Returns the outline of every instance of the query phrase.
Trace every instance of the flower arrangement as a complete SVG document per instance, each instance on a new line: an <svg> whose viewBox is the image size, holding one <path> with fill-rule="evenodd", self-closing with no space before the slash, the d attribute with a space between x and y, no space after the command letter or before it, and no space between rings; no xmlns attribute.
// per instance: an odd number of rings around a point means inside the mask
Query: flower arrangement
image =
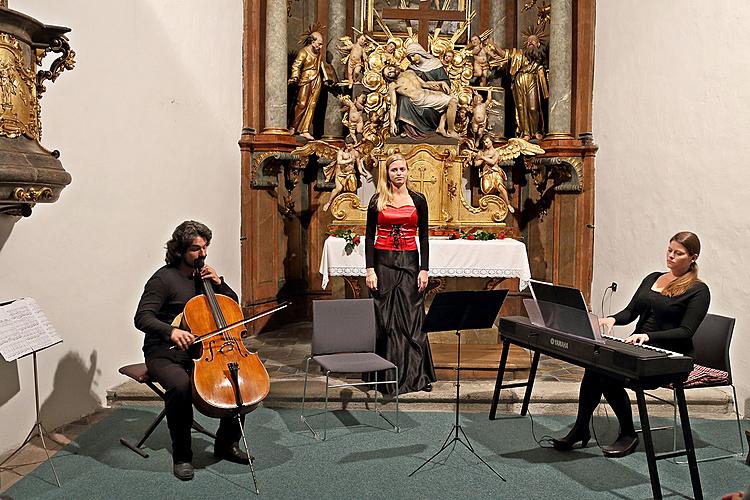
<svg viewBox="0 0 750 500"><path fill-rule="evenodd" d="M351 229L341 229L334 231L330 232L329 235L335 237L342 238L347 242L344 249L347 255L351 254L355 246L359 245L361 240L359 235Z"/></svg>
<svg viewBox="0 0 750 500"><path fill-rule="evenodd" d="M466 230L460 230L455 232L450 235L449 239L453 240L458 239L474 240L485 241L499 239L505 239L505 233L496 234L488 231L472 229Z"/></svg>

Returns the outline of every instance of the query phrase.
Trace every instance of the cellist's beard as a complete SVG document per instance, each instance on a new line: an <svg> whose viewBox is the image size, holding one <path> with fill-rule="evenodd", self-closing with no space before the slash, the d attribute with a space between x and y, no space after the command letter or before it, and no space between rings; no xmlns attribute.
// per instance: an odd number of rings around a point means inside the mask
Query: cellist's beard
<svg viewBox="0 0 750 500"><path fill-rule="evenodd" d="M198 271L199 271L204 267L205 263L205 257L198 257L194 259L192 267Z"/></svg>

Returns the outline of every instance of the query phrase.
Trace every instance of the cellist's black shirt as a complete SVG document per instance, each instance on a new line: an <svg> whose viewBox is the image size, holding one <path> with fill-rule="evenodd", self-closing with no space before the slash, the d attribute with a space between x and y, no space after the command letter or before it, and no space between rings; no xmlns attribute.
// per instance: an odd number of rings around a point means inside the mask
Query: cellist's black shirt
<svg viewBox="0 0 750 500"><path fill-rule="evenodd" d="M187 277L175 267L164 266L155 272L145 285L134 319L135 326L145 334L143 350L146 357L159 350L168 349L172 344L170 337L173 328L171 323L177 315L183 311L186 303L193 297L202 293L202 286L200 280L191 277ZM238 302L238 295L226 284L222 277L220 285L211 284L216 293L226 295Z"/></svg>

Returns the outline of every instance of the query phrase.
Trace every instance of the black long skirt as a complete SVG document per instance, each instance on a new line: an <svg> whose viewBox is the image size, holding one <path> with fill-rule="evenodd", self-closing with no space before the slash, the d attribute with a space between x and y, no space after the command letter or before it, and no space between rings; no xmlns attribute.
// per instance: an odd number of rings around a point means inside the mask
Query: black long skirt
<svg viewBox="0 0 750 500"><path fill-rule="evenodd" d="M419 251L389 251L376 249L374 263L378 289L369 291L374 300L378 331L376 345L376 353L398 366L399 372L399 394L422 390L436 379L427 334L421 331L424 318L424 297L417 287L417 278L419 271ZM396 394L393 385L383 384L378 387L381 392L388 395ZM386 375L392 380L393 373L381 374L377 378L382 381ZM368 376L367 380L374 380Z"/></svg>

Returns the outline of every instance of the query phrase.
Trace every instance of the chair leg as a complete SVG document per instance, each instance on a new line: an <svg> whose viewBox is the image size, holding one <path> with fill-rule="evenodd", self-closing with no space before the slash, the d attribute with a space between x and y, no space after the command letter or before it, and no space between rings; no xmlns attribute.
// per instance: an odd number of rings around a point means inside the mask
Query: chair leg
<svg viewBox="0 0 750 500"><path fill-rule="evenodd" d="M325 441L327 437L327 416L328 410L329 388L329 383L330 371L326 371L326 380L325 397L325 401L323 419L324 428L323 432L323 436L322 440Z"/></svg>
<svg viewBox="0 0 750 500"><path fill-rule="evenodd" d="M395 384L396 392L395 390L396 396L396 424L395 428L397 433L401 432L400 431L399 422L399 394L398 385L399 377L398 372L398 368L396 365L395 372Z"/></svg>
<svg viewBox="0 0 750 500"><path fill-rule="evenodd" d="M308 380L309 365L311 358L307 357L305 361L305 376L303 388L303 394L302 399L301 412L300 417L302 421L308 428L313 434L316 439L320 438L316 431L312 427L307 420L304 412L306 397L307 382Z"/></svg>
<svg viewBox="0 0 750 500"><path fill-rule="evenodd" d="M741 425L739 415L737 399L736 390L733 384L731 385L733 396L733 403L735 410L735 415L737 424L740 446L740 450L727 454L711 457L702 458L695 461L698 463L707 462L736 457L742 457L744 454L744 445ZM688 461L676 461L674 462L680 465L687 465Z"/></svg>
<svg viewBox="0 0 750 500"><path fill-rule="evenodd" d="M676 393L673 387L673 424L672 428L673 432L673 452L677 450L677 414ZM676 462L676 458L671 461Z"/></svg>
<svg viewBox="0 0 750 500"><path fill-rule="evenodd" d="M158 416L153 421L137 444L133 444L124 438L120 438L120 443L140 455L144 458L148 458L149 454L142 447L145 442L165 417L166 413L166 409L162 409Z"/></svg>
<svg viewBox="0 0 750 500"><path fill-rule="evenodd" d="M733 400L735 409L735 413L738 431L740 446L740 450L739 454L740 456L744 455L744 450L745 452L744 446L743 435L739 415L737 397L736 390L734 384L731 384L732 389L733 393Z"/></svg>

